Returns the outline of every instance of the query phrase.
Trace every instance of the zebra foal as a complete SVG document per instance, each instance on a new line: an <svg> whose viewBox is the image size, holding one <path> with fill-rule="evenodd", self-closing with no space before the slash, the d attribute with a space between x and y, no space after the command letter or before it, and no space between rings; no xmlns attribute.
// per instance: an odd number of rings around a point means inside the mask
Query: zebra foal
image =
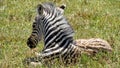
<svg viewBox="0 0 120 68"><path fill-rule="evenodd" d="M37 57L38 58L45 62L47 62L49 58L49 60L51 60L55 58L60 58L62 59L64 63L68 63L68 61L73 61L73 60L69 58L75 58L73 57L78 56L74 54L79 53L80 53L80 51L77 46L75 46L73 42L74 42L73 39L74 32L70 25L66 19L63 14L65 6L63 5L59 7L56 7L54 4L50 3L43 3L39 5L38 5L37 9L37 13L38 13L35 19L35 22L33 22L33 30L31 35L28 39L27 44L31 49L35 48L39 41L41 40L42 36L43 36L44 43L44 47L41 53L38 54ZM37 60L35 61L40 61L38 60ZM67 60L68 59L70 60Z"/></svg>
<svg viewBox="0 0 120 68"><path fill-rule="evenodd" d="M33 49L37 46L38 42L42 39L43 36L44 46L44 47L42 51L43 52L38 53L35 58L30 58L28 63L35 62L48 63L48 61L50 61L56 58L58 58L65 64L71 64L75 63L77 58L80 56L81 52L83 52L87 49L78 45L80 44L76 44L75 42L77 42L73 40L74 32L74 31L68 22L66 18L66 16L65 18L63 14L64 12L65 6L63 5L59 7L57 7L52 3L42 3L37 6L37 16L35 18L35 23L34 21L32 27L32 32L30 36L27 41L27 45L32 49Z"/></svg>

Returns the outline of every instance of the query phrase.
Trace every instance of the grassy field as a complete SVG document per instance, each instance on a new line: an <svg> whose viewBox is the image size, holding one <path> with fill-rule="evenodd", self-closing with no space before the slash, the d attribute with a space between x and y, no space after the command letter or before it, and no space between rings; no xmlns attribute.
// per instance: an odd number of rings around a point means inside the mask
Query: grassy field
<svg viewBox="0 0 120 68"><path fill-rule="evenodd" d="M65 15L69 21L75 31L76 32L74 37L75 39L86 38L101 38L107 40L111 45L113 49L113 52L111 53L100 53L93 57L89 57L84 55L81 56L80 61L76 66L73 66L73 68L120 68L120 0L51 0L51 2L53 2L57 5L66 4L67 6L67 8L65 10ZM26 42L31 32L32 27L31 26L33 21L36 14L36 5L42 2L48 2L49 0L4 0L0 0L0 68L24 68L24 67L22 63L23 59L32 55L29 48L27 47ZM37 48L41 50L43 46L43 45L44 44L40 43ZM59 68L57 65L54 65L54 67ZM40 68L44 68L44 66L42 67L38 67Z"/></svg>

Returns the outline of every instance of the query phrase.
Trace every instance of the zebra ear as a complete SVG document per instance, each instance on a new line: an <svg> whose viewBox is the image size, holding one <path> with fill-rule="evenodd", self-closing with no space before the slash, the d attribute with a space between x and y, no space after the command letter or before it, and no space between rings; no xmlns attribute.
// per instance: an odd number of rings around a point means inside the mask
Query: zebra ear
<svg viewBox="0 0 120 68"><path fill-rule="evenodd" d="M60 12L63 13L65 8L66 8L66 5L60 5L62 6L58 7L58 10L62 11Z"/></svg>
<svg viewBox="0 0 120 68"><path fill-rule="evenodd" d="M40 4L38 4L37 7L37 12L40 16L43 12L43 6Z"/></svg>
<svg viewBox="0 0 120 68"><path fill-rule="evenodd" d="M60 8L64 10L66 7L66 5L64 4L59 7Z"/></svg>

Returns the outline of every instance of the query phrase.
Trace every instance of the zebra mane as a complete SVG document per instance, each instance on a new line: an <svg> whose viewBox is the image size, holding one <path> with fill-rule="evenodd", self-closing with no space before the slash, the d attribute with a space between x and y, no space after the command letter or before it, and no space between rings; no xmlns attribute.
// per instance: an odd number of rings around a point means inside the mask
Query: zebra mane
<svg viewBox="0 0 120 68"><path fill-rule="evenodd" d="M65 16L64 15L63 10L64 12L65 6L63 5L59 7L56 6L52 3L44 3L39 6L38 7L38 13L39 11L38 16L36 20L36 24L37 22L40 26L44 40L44 43L46 47L45 46L45 50L47 46L48 46L52 47L52 43L55 43L60 45L58 46L63 46L66 42L66 46L67 46L74 41L73 40L74 31L68 22ZM40 34L38 34L39 36L40 38ZM53 45L54 47L54 44Z"/></svg>
<svg viewBox="0 0 120 68"><path fill-rule="evenodd" d="M61 26L62 31L63 29L63 34L73 37L74 33L74 30L73 29L66 18L66 17L63 16L64 20L63 22L65 23L65 24Z"/></svg>

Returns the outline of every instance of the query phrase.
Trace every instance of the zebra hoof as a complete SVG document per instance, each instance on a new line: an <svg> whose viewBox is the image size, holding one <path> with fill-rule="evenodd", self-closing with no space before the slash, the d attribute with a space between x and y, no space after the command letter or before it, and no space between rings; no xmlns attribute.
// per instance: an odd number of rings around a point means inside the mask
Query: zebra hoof
<svg viewBox="0 0 120 68"><path fill-rule="evenodd" d="M42 63L40 62L30 62L30 65L35 66L42 66Z"/></svg>

